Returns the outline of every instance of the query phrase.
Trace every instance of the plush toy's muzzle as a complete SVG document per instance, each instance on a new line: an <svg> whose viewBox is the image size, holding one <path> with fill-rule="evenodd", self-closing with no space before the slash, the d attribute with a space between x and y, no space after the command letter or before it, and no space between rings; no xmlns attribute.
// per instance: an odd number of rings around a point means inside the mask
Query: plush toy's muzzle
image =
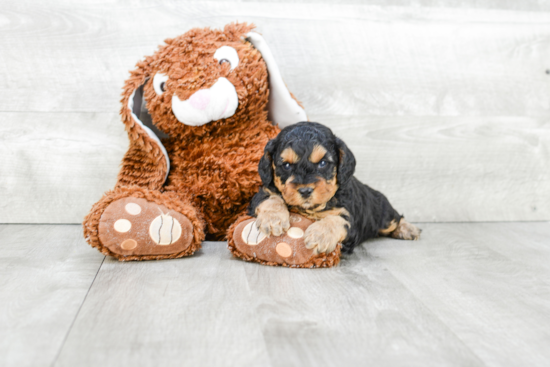
<svg viewBox="0 0 550 367"><path fill-rule="evenodd" d="M238 97L235 87L229 80L224 77L220 77L213 86L207 89L202 89L194 93L186 100L181 100L175 93L172 98L172 110L178 121L186 125L195 126L200 126L210 122L227 118L233 116L239 104Z"/></svg>

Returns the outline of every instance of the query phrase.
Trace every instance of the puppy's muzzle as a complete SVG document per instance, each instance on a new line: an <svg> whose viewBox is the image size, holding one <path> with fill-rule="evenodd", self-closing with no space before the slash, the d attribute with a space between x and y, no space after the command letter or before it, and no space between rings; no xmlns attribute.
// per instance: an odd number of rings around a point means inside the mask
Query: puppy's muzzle
<svg viewBox="0 0 550 367"><path fill-rule="evenodd" d="M300 188L297 190L299 193L303 198L307 198L310 197L313 192L314 189L310 187L302 187L304 188Z"/></svg>

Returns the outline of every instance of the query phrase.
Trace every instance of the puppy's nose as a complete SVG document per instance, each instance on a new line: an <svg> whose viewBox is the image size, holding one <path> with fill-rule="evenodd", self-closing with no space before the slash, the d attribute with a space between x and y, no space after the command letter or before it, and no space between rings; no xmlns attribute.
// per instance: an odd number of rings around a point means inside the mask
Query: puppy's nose
<svg viewBox="0 0 550 367"><path fill-rule="evenodd" d="M308 187L304 187L297 190L303 198L307 198L312 194L313 190L313 188Z"/></svg>

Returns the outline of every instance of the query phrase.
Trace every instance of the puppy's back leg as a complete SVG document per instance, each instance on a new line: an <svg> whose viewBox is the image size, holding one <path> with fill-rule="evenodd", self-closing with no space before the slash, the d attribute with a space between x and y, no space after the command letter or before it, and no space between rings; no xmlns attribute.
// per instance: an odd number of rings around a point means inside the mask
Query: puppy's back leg
<svg viewBox="0 0 550 367"><path fill-rule="evenodd" d="M379 231L379 235L384 236L391 237L396 239L411 240L418 240L420 237L421 229L412 224L408 222L403 218L398 221L393 219L388 226L388 227Z"/></svg>

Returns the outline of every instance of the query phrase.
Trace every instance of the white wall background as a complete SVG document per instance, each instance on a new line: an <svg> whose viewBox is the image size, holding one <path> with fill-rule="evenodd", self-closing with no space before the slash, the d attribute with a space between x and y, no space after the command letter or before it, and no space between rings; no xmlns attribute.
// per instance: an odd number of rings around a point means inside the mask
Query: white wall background
<svg viewBox="0 0 550 367"><path fill-rule="evenodd" d="M394 205L412 221L497 221L550 220L550 1L499 1L375 0L275 2L89 1L12 1L0 4L0 223L79 223L95 201L115 183L119 165L128 143L118 115L121 86L138 60L154 51L165 38L173 37L195 27L219 27L234 20L254 22L269 43L291 91L302 100L311 119L327 124L350 145L358 159L357 177L387 195Z"/></svg>

